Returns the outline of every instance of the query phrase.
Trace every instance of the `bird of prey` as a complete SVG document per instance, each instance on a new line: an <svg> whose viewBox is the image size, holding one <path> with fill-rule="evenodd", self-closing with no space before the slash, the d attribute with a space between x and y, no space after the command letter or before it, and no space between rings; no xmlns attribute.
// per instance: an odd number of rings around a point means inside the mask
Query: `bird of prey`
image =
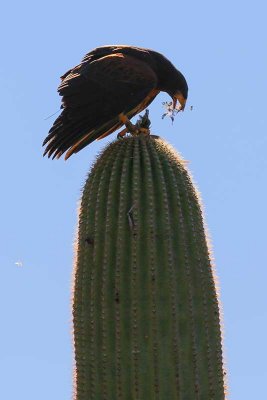
<svg viewBox="0 0 267 400"><path fill-rule="evenodd" d="M58 91L62 98L61 113L55 121L43 143L46 147L44 154L58 158L65 152L65 159L76 153L92 142L107 136L129 122L131 118L148 106L161 91L168 93L173 101L173 109L179 101L180 105L180 110L184 110L188 92L187 82L181 72L176 69L170 61L161 54L152 50L138 47L123 45L112 45L99 47L86 54L81 63L68 71L62 76ZM118 135L123 136L127 131L126 127Z"/></svg>

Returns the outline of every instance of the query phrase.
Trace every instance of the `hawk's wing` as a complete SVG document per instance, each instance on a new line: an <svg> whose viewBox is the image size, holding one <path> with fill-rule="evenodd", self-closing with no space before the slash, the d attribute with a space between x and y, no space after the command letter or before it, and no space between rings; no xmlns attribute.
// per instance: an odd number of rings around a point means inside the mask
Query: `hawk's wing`
<svg viewBox="0 0 267 400"><path fill-rule="evenodd" d="M62 98L62 113L56 120L44 142L46 146L45 152L48 156L59 157L69 149L67 157L76 152L99 137L118 129L122 124L118 117L120 113L124 113L130 118L143 109L151 102L158 92L156 88L157 84L157 76L147 63L128 55L120 53L111 54L98 58L94 55L90 57L88 53L86 61L64 74L58 90Z"/></svg>

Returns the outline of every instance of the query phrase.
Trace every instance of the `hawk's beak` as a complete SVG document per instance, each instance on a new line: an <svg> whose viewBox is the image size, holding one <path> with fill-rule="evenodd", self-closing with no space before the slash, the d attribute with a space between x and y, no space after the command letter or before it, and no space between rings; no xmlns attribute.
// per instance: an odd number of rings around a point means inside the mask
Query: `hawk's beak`
<svg viewBox="0 0 267 400"><path fill-rule="evenodd" d="M185 107L186 103L186 99L184 97L181 92L178 92L174 95L173 100L173 109L175 109L177 103L177 99L179 101L180 105L179 111L183 111Z"/></svg>

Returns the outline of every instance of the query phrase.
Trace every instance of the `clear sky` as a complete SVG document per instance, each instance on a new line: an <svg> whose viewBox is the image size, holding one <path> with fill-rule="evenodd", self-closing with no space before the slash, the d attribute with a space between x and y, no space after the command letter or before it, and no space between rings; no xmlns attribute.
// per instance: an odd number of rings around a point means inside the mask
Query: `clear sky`
<svg viewBox="0 0 267 400"><path fill-rule="evenodd" d="M123 1L105 2L48 0L41 2L26 1L5 1L1 8L0 24L1 46L0 79L1 97L1 210L0 297L1 311L0 356L1 397L6 400L64 400L72 398L72 373L71 310L70 305L74 234L77 220L76 209L85 177L96 155L110 139L94 143L68 161L43 159L41 144L55 117L45 119L60 108L60 100L56 91L60 75L79 62L85 53L102 44L129 44L151 48L163 53L182 71L188 80L190 91L187 110L176 117L174 124L168 119L160 120L163 113L162 102L169 99L165 94L158 97L150 108L153 132L165 138L189 161L189 167L202 194L220 282L224 314L224 329L230 400L264 400L266 396L267 369L266 365L267 351L266 287L267 273L266 206L267 202L266 159L267 146L266 78L267 64L266 1L227 0L223 1Z"/></svg>

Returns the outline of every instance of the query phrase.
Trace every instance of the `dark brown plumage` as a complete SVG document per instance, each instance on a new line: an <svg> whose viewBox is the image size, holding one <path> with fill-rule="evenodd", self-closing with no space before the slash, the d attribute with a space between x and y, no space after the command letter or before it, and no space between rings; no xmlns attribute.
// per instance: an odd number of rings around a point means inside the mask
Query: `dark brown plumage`
<svg viewBox="0 0 267 400"><path fill-rule="evenodd" d="M149 105L160 91L167 92L172 98L175 105L178 99L183 110L187 97L188 87L184 76L161 54L151 50L130 46L105 46L97 48L86 55L80 64L68 71L62 76L58 91L62 98L62 112L53 125L43 143L46 147L44 154L58 158L66 152L65 160L95 140L106 136L121 127L127 118L130 119Z"/></svg>

